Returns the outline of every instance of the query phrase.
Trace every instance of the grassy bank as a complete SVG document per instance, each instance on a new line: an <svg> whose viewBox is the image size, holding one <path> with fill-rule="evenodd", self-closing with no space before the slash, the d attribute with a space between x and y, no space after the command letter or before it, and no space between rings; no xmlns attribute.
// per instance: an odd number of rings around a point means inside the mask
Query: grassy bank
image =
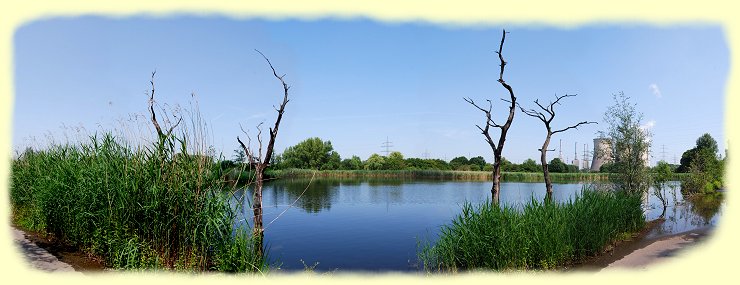
<svg viewBox="0 0 740 285"><path fill-rule="evenodd" d="M568 264L581 258L599 253L609 242L618 238L625 233L636 232L644 226L645 220L641 207L641 201L639 196L624 193L593 191L584 191L581 196L568 203L542 203L533 200L520 211L510 207L487 203L476 206L465 204L460 215L455 218L452 223L441 228L439 240L434 244L425 244L420 247L419 258L426 271L454 271L480 269L505 270L532 269L549 269Z"/></svg>
<svg viewBox="0 0 740 285"><path fill-rule="evenodd" d="M14 223L23 229L50 233L59 239L92 254L103 258L107 266L115 268L240 271L262 271L267 269L265 259L253 254L251 237L247 230L234 228L232 222L236 213L228 203L228 191L224 191L217 164L204 155L188 153L189 147L186 139L168 136L151 145L132 146L109 135L91 137L89 141L76 144L53 145L44 150L27 151L12 162L11 200Z"/></svg>
<svg viewBox="0 0 740 285"><path fill-rule="evenodd" d="M268 174L276 178L311 178L316 171L316 177L333 178L398 178L413 179L417 178L430 179L457 180L491 180L491 172L487 171L458 171L436 170L322 170L292 169L286 169L282 170L272 170ZM549 173L554 182L599 181L608 181L608 174L600 173ZM516 172L502 172L502 180L506 182L544 182L543 173Z"/></svg>

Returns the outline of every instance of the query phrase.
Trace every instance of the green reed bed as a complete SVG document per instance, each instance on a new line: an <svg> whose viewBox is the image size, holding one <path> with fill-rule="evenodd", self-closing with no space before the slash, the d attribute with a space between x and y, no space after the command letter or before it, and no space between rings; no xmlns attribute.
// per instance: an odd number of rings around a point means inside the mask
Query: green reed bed
<svg viewBox="0 0 740 285"><path fill-rule="evenodd" d="M594 191L586 190L578 197L566 203L544 203L533 200L519 209L509 206L486 203L476 206L467 203L463 205L461 214L454 219L451 224L442 227L438 240L433 244L428 243L420 246L419 259L426 271L453 271L483 269L497 270L550 269L569 264L585 257L597 254L610 242L624 234L639 231L645 224L639 195L616 192Z"/></svg>
<svg viewBox="0 0 740 285"><path fill-rule="evenodd" d="M246 229L235 229L232 223L236 213L229 204L228 195L220 178L218 165L205 156L189 154L186 140L172 136L162 138L152 145L136 147L129 146L109 135L91 137L89 142L74 144L58 144L41 151L27 151L12 162L11 202L15 224L24 229L50 233L64 242L78 247L92 254L102 257L108 266L115 268L241 271L262 271L267 269L265 259L254 254L251 237Z"/></svg>
<svg viewBox="0 0 740 285"><path fill-rule="evenodd" d="M269 175L276 178L303 178L312 177L315 171L316 177L329 178L405 178L412 179L416 178L431 179L456 180L491 180L491 171L460 171L438 170L319 170L297 169L282 169L269 171ZM608 181L608 174L598 173L549 173L554 182L593 181ZM502 180L508 182L544 182L544 177L542 173L515 172L502 172Z"/></svg>

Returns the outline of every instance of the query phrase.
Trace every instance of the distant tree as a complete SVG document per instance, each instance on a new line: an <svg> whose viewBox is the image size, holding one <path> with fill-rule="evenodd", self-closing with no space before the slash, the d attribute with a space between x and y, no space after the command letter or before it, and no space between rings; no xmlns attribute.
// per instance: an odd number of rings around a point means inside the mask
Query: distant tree
<svg viewBox="0 0 740 285"><path fill-rule="evenodd" d="M567 97L573 97L577 95L567 95L556 96L555 100L545 107L536 100L533 102L542 110L526 109L519 105L520 110L527 115L538 119L544 124L546 131L546 135L542 147L539 149L540 153L540 159L546 187L546 199L549 200L552 198L552 182L549 175L549 167L547 163L547 152L552 150L547 149L549 145L551 137L555 134L566 131L570 129L576 129L580 125L596 123L596 122L583 121L562 129L553 130L551 124L556 114L554 108L555 104L559 104L560 100ZM568 172L569 168L564 163L558 159L561 165L557 165L559 170L554 172Z"/></svg>
<svg viewBox="0 0 740 285"><path fill-rule="evenodd" d="M493 169L493 165L488 163L480 170L485 171L492 171ZM502 171L508 171L507 169L502 166Z"/></svg>
<svg viewBox="0 0 740 285"><path fill-rule="evenodd" d="M446 170L450 170L451 168L451 166L445 161L441 159L428 159L424 160L426 161L431 165L432 169Z"/></svg>
<svg viewBox="0 0 740 285"><path fill-rule="evenodd" d="M504 157L502 157L501 160L501 170L507 172L513 172L517 170L514 170L513 163ZM484 170L489 167L484 166ZM487 165L491 165L492 168L492 166L491 164L487 164Z"/></svg>
<svg viewBox="0 0 740 285"><path fill-rule="evenodd" d="M350 159L346 159L342 160L341 167L341 169L350 170L359 170L363 168L362 161L358 156L353 155Z"/></svg>
<svg viewBox="0 0 740 285"><path fill-rule="evenodd" d="M391 170L401 170L405 168L405 161L402 154L398 151L394 151L389 154L385 161L384 169Z"/></svg>
<svg viewBox="0 0 740 285"><path fill-rule="evenodd" d="M568 172L567 165L558 158L553 158L548 165L548 168L550 172L559 173L563 173Z"/></svg>
<svg viewBox="0 0 740 285"><path fill-rule="evenodd" d="M716 141L708 134L703 134L696 142L696 146L688 151L689 155L688 159L689 163L687 168L689 174L682 182L682 191L691 193L702 192L707 193L723 187L724 160L720 160L717 153L718 149ZM684 163L682 158L682 164Z"/></svg>
<svg viewBox="0 0 740 285"><path fill-rule="evenodd" d="M526 159L521 165L521 167L520 167L523 172L537 172L540 170L540 166L532 159Z"/></svg>
<svg viewBox="0 0 740 285"><path fill-rule="evenodd" d="M459 156L461 157L456 157L452 159L449 163L450 165L453 169L457 169L463 166L469 164L469 160L464 156Z"/></svg>
<svg viewBox="0 0 740 285"><path fill-rule="evenodd" d="M604 120L608 125L608 129L607 134L610 139L612 144L611 151L611 156L613 159L613 175L610 175L610 180L618 189L633 192L642 192L647 191L650 184L650 177L648 168L645 161L650 144L650 134L647 129L641 127L642 114L637 112L635 104L630 103L629 98L622 92L613 96L615 103L609 107L604 115Z"/></svg>
<svg viewBox="0 0 740 285"><path fill-rule="evenodd" d="M313 137L305 140L293 146L287 148L282 155L284 168L319 169L338 169L340 161L340 157L338 153L334 151L330 141L323 142L319 137Z"/></svg>
<svg viewBox="0 0 740 285"><path fill-rule="evenodd" d="M479 170L480 169L484 168L487 163L486 163L485 159L481 156L475 156L477 157L472 157L468 162L469 164L478 166Z"/></svg>
<svg viewBox="0 0 740 285"><path fill-rule="evenodd" d="M246 156L244 150L240 148L236 149L235 148L234 153L233 162L239 164L244 163L246 159Z"/></svg>
<svg viewBox="0 0 740 285"><path fill-rule="evenodd" d="M686 151L683 153L680 161L680 165L677 170L677 172L687 173L689 169L689 166L694 158L696 157L698 152L702 151L706 154L707 153L717 153L718 149L717 142L707 133L706 133L697 139L695 147Z"/></svg>
<svg viewBox="0 0 740 285"><path fill-rule="evenodd" d="M341 160L340 155L335 151L331 151L327 160L321 167L320 169L323 170L336 170L340 168Z"/></svg>
<svg viewBox="0 0 740 285"><path fill-rule="evenodd" d="M477 105L471 98L464 98L465 101L484 113L486 118L484 127L476 125L493 151L494 159L492 174L492 189L491 187L492 200L495 204L499 202L501 171L501 159L506 138L509 129L513 121L516 109L516 97L512 88L509 84L504 81L503 76L507 62L503 59L502 50L507 32L504 29L499 48L497 52L500 63L500 70L498 82L508 91L509 96L509 100L503 99L502 100L509 103L509 110L507 118L503 125L496 123L492 117L492 102L489 98L487 101L489 105L487 109ZM495 143L490 133L491 126L500 130L498 141Z"/></svg>
<svg viewBox="0 0 740 285"><path fill-rule="evenodd" d="M369 170L383 170L385 166L385 162L386 158L377 154L372 154L364 163L364 169Z"/></svg>

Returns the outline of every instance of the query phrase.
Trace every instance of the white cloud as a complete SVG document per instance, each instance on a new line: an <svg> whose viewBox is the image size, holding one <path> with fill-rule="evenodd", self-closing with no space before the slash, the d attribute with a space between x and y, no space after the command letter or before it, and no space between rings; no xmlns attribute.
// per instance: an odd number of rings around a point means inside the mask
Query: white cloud
<svg viewBox="0 0 740 285"><path fill-rule="evenodd" d="M652 92L657 98L661 98L662 96L662 94L657 84L653 83L649 85L649 88Z"/></svg>
<svg viewBox="0 0 740 285"><path fill-rule="evenodd" d="M650 129L654 127L656 123L655 120L651 120L645 123L645 124L641 126L641 128L646 129Z"/></svg>

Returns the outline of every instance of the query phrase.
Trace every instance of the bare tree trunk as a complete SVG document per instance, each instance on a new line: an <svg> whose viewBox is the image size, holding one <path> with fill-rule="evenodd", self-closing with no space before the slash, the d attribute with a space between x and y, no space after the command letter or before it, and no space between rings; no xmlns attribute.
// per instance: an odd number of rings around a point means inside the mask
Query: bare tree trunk
<svg viewBox="0 0 740 285"><path fill-rule="evenodd" d="M255 248L256 252L260 257L264 256L263 242L264 236L263 220L262 197L263 182L264 180L263 174L263 170L260 165L256 172L256 177L253 201L253 235L255 239Z"/></svg>
<svg viewBox="0 0 740 285"><path fill-rule="evenodd" d="M500 163L501 159L501 153L494 153L494 162L492 174L492 180L493 182L491 191L493 203L498 203L499 201L501 170L500 172L501 167Z"/></svg>
<svg viewBox="0 0 740 285"><path fill-rule="evenodd" d="M553 192L552 187L552 183L551 179L549 175L549 169L547 161L547 153L548 149L547 148L549 144L552 134L548 129L548 133L541 149L540 148L541 156L540 158L542 166L544 179L546 187L546 196L545 201L551 201Z"/></svg>

